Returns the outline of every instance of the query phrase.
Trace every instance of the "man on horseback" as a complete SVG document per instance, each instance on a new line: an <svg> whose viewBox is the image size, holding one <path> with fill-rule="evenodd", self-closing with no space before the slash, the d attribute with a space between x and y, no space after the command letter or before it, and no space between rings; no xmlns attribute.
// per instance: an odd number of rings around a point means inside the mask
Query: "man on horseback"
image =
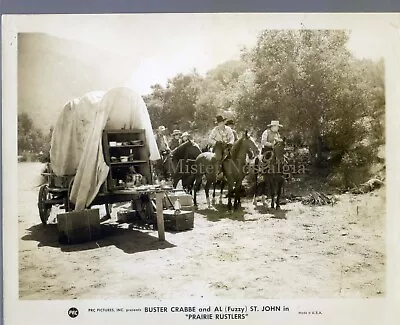
<svg viewBox="0 0 400 325"><path fill-rule="evenodd" d="M191 141L192 139L191 135L189 134L191 133L185 132L184 132L181 137L181 143L185 143L187 141Z"/></svg>
<svg viewBox="0 0 400 325"><path fill-rule="evenodd" d="M180 137L181 135L181 131L177 129L175 129L172 134L172 138L169 144L170 149L173 150L181 144L181 141Z"/></svg>
<svg viewBox="0 0 400 325"><path fill-rule="evenodd" d="M274 144L278 142L283 141L279 133L279 128L283 126L278 121L272 120L270 124L268 126L267 124L267 129L263 132L261 140L262 152L263 155L268 155L267 152L272 152Z"/></svg>
<svg viewBox="0 0 400 325"><path fill-rule="evenodd" d="M222 165L221 164L228 154L235 140L234 134L231 128L225 125L225 120L222 115L217 115L216 118L217 125L211 132L209 138L209 142L213 148L218 142L222 144L224 148L226 148L222 154L221 161L218 162L217 167L217 171L216 175L218 175L218 179L222 179L223 176L221 170Z"/></svg>
<svg viewBox="0 0 400 325"><path fill-rule="evenodd" d="M256 176L256 187L253 199L253 204L257 206L257 201L256 197L257 193L257 174L262 175L264 182L264 186L270 190L271 200L271 208L274 208L275 204L274 198L276 194L276 208L279 209L281 192L284 185L284 178L280 170L280 165L285 162L284 153L284 141L279 133L279 128L283 126L277 121L272 120L265 131L263 132L261 142L262 149L261 150L261 157L256 159L257 170L255 174ZM263 205L266 204L265 197L265 192L263 192L262 197Z"/></svg>
<svg viewBox="0 0 400 325"><path fill-rule="evenodd" d="M228 119L225 123L225 125L231 128L234 135L234 141L237 141L238 140L238 136L236 131L233 129L234 121L232 119Z"/></svg>

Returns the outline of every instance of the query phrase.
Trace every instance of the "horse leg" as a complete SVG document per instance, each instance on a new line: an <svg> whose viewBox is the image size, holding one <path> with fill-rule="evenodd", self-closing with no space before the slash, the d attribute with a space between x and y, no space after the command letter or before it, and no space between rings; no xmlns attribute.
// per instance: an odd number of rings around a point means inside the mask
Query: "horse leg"
<svg viewBox="0 0 400 325"><path fill-rule="evenodd" d="M239 181L236 182L235 187L235 200L234 205L235 209L239 208L241 206L241 202L242 186L243 178L240 178Z"/></svg>
<svg viewBox="0 0 400 325"><path fill-rule="evenodd" d="M217 182L215 180L213 183L213 193L212 204L215 205L215 195Z"/></svg>
<svg viewBox="0 0 400 325"><path fill-rule="evenodd" d="M173 188L175 189L177 186L179 182L179 177L174 177L173 180Z"/></svg>
<svg viewBox="0 0 400 325"><path fill-rule="evenodd" d="M225 181L221 181L220 185L221 187L220 191L219 204L223 205L222 204L223 190L225 185Z"/></svg>
<svg viewBox="0 0 400 325"><path fill-rule="evenodd" d="M193 193L193 189L195 181L195 177L192 176L194 175L189 175L187 178L187 189L188 193L192 195Z"/></svg>
<svg viewBox="0 0 400 325"><path fill-rule="evenodd" d="M197 193L200 189L202 181L202 177L201 175L198 177L196 177L194 187L194 196L193 194L194 198L193 198L194 200L194 206L196 207L198 206L197 201Z"/></svg>
<svg viewBox="0 0 400 325"><path fill-rule="evenodd" d="M209 195L209 191L211 183L209 179L207 179L205 186L205 191L206 197L208 208L211 208L211 205Z"/></svg>
<svg viewBox="0 0 400 325"><path fill-rule="evenodd" d="M255 185L254 190L253 201L253 205L256 206L257 206L257 195L258 187L258 183L257 172L255 175Z"/></svg>
<svg viewBox="0 0 400 325"><path fill-rule="evenodd" d="M270 185L271 204L271 207L273 210L275 205L274 200L274 195L275 197L274 188L274 184L275 180L273 179L272 178L269 185Z"/></svg>
<svg viewBox="0 0 400 325"><path fill-rule="evenodd" d="M240 186L237 184L234 189L234 210L238 210L237 209L239 206L240 194Z"/></svg>
<svg viewBox="0 0 400 325"><path fill-rule="evenodd" d="M191 195L193 195L194 180L192 181L188 184L188 193Z"/></svg>
<svg viewBox="0 0 400 325"><path fill-rule="evenodd" d="M277 185L277 194L276 205L276 209L279 210L280 208L280 199L282 192L283 186L284 184L283 179L280 179Z"/></svg>
<svg viewBox="0 0 400 325"><path fill-rule="evenodd" d="M227 204L228 210L232 210L232 200L233 188L232 184L228 183L228 206Z"/></svg>

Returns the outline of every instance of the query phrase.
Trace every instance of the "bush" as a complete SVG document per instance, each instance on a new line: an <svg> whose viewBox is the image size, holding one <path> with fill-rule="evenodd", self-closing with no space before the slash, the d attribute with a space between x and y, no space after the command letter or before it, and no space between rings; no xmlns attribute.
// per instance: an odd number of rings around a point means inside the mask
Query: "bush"
<svg viewBox="0 0 400 325"><path fill-rule="evenodd" d="M330 176L329 180L331 185L342 188L346 188L346 189L355 187L366 181L371 177L370 173L371 167L375 160L374 150L369 146L363 145L361 144L351 150L347 151L343 156L338 167L334 168L333 172Z"/></svg>

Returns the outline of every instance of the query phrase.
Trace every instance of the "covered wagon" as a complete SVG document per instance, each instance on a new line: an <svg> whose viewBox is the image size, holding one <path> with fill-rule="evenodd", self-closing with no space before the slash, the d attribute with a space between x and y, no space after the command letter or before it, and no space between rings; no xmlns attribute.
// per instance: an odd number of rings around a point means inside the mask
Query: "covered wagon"
<svg viewBox="0 0 400 325"><path fill-rule="evenodd" d="M152 185L151 161L160 159L159 153L152 129L150 118L145 104L142 97L129 88L117 88L104 92L91 92L81 97L69 101L62 109L52 134L50 154L50 161L44 174L49 181L39 189L38 205L40 217L43 224L47 223L53 205L59 205L67 211L75 210L81 211L95 205L106 205L106 210L109 215L111 203L130 201L137 197L139 191L131 191L127 189L127 185L137 188Z"/></svg>

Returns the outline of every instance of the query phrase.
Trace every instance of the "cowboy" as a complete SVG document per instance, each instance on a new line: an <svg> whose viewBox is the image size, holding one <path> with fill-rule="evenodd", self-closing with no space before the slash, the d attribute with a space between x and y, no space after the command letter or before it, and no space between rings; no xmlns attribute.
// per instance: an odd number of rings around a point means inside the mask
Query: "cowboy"
<svg viewBox="0 0 400 325"><path fill-rule="evenodd" d="M191 133L185 132L181 135L181 143L185 143L186 141L190 141L192 138L190 134Z"/></svg>
<svg viewBox="0 0 400 325"><path fill-rule="evenodd" d="M225 123L225 125L231 128L234 135L234 141L237 141L238 140L238 136L236 131L233 129L234 121L232 119L228 119Z"/></svg>
<svg viewBox="0 0 400 325"><path fill-rule="evenodd" d="M217 125L211 132L209 138L211 146L214 147L217 142L221 142L222 144L226 145L227 149L231 148L235 140L235 137L233 132L231 128L230 127L225 125L225 120L222 115L217 115L216 117L216 121ZM221 164L217 164L217 169L216 174L218 179L222 179L223 176L221 170L222 167ZM222 161L224 158L226 157L222 157Z"/></svg>
<svg viewBox="0 0 400 325"><path fill-rule="evenodd" d="M233 145L235 138L234 134L231 128L230 127L225 125L225 120L221 115L217 115L216 118L217 125L211 132L209 137L210 143L213 147L216 143L217 142L221 142L228 145Z"/></svg>
<svg viewBox="0 0 400 325"><path fill-rule="evenodd" d="M165 126L161 125L162 126L159 126L155 134L156 141L159 151L161 155L162 156L167 155L170 150L165 134L166 129Z"/></svg>
<svg viewBox="0 0 400 325"><path fill-rule="evenodd" d="M277 141L278 142L283 141L279 133L279 128L284 126L279 123L279 121L274 120L273 119L269 125L267 125L267 129L263 132L261 140L262 152L263 154L267 151L272 151L273 147Z"/></svg>
<svg viewBox="0 0 400 325"><path fill-rule="evenodd" d="M172 138L169 144L170 149L172 150L179 146L181 143L180 135L181 137L181 131L177 129L175 129L172 134Z"/></svg>

